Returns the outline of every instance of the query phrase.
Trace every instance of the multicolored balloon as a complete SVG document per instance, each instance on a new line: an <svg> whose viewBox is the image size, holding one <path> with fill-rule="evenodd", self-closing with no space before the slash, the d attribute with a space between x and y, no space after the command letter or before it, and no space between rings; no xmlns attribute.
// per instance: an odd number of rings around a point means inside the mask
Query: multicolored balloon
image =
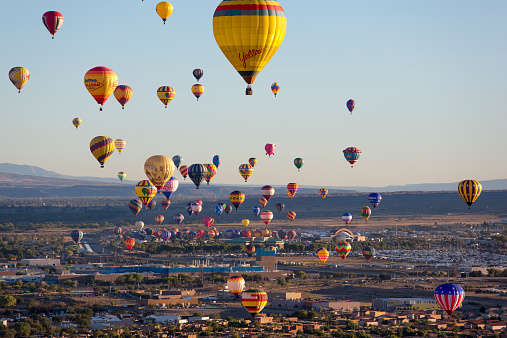
<svg viewBox="0 0 507 338"><path fill-rule="evenodd" d="M148 158L145 162L144 167L144 171L149 180L155 185L157 189L161 189L168 181L172 176L175 170L175 166L171 158L163 155L155 155Z"/></svg>
<svg viewBox="0 0 507 338"><path fill-rule="evenodd" d="M150 211L154 209L157 203L156 202L153 198L148 204L148 206L147 206Z"/></svg>
<svg viewBox="0 0 507 338"><path fill-rule="evenodd" d="M469 209L471 209L471 205L475 202L480 195L482 191L482 186L478 181L474 180L464 180L459 183L458 187L458 191L463 200L466 202L469 207Z"/></svg>
<svg viewBox="0 0 507 338"><path fill-rule="evenodd" d="M245 308L252 316L254 318L257 314L261 312L266 305L268 300L268 295L264 292L259 290L255 290L251 289L246 291L242 295L241 300L242 304Z"/></svg>
<svg viewBox="0 0 507 338"><path fill-rule="evenodd" d="M171 201L169 199L165 199L161 201L161 206L165 209L163 210L167 210L171 204Z"/></svg>
<svg viewBox="0 0 507 338"><path fill-rule="evenodd" d="M133 95L133 91L131 87L126 85L118 85L114 91L114 96L118 102L119 102L122 107L123 110L126 103L127 104L132 97Z"/></svg>
<svg viewBox="0 0 507 338"><path fill-rule="evenodd" d="M371 193L368 197L368 199L372 206L373 206L375 210L376 208L380 203L382 199L382 198L381 194L377 193Z"/></svg>
<svg viewBox="0 0 507 338"><path fill-rule="evenodd" d="M142 201L139 199L132 199L129 203L129 208L136 217L138 214L142 209Z"/></svg>
<svg viewBox="0 0 507 338"><path fill-rule="evenodd" d="M203 218L202 218L201 222L207 227L210 228L214 223L214 219L208 216Z"/></svg>
<svg viewBox="0 0 507 338"><path fill-rule="evenodd" d="M114 143L112 139L106 136L97 136L91 140L90 145L90 150L92 154L97 160L100 164L103 169L105 163L112 155L115 148Z"/></svg>
<svg viewBox="0 0 507 338"><path fill-rule="evenodd" d="M298 184L296 183L289 183L287 186L287 193L288 197L292 200L292 199L295 195L298 189Z"/></svg>
<svg viewBox="0 0 507 338"><path fill-rule="evenodd" d="M344 213L342 216L342 220L346 223L344 224L348 224L350 223L352 219L352 215L349 213Z"/></svg>
<svg viewBox="0 0 507 338"><path fill-rule="evenodd" d="M180 165L183 160L184 159L180 156L178 155L174 155L172 159L177 169L179 169Z"/></svg>
<svg viewBox="0 0 507 338"><path fill-rule="evenodd" d="M160 238L165 241L169 241L172 236L172 233L169 231L162 231L160 235Z"/></svg>
<svg viewBox="0 0 507 338"><path fill-rule="evenodd" d="M276 144L269 144L269 143L265 145L266 156L267 154L270 157L272 154L273 156L276 149Z"/></svg>
<svg viewBox="0 0 507 338"><path fill-rule="evenodd" d="M167 109L167 105L174 99L175 95L175 91L173 87L167 86L162 86L157 89L157 95L160 100L165 106Z"/></svg>
<svg viewBox="0 0 507 338"><path fill-rule="evenodd" d="M178 214L174 216L174 218L177 224L181 224L182 223L184 219L184 215L182 214Z"/></svg>
<svg viewBox="0 0 507 338"><path fill-rule="evenodd" d="M192 92L197 99L197 102L199 99L202 95L204 91L204 86L200 84L194 84L191 89Z"/></svg>
<svg viewBox="0 0 507 338"><path fill-rule="evenodd" d="M213 164L216 166L217 170L220 164L220 157L219 155L215 155L212 160Z"/></svg>
<svg viewBox="0 0 507 338"><path fill-rule="evenodd" d="M298 173L303 166L304 164L304 159L302 158L295 158L294 160L294 164L298 170Z"/></svg>
<svg viewBox="0 0 507 338"><path fill-rule="evenodd" d="M364 206L366 207L363 207L361 211L361 216L365 219L365 223L368 220L371 215L371 210L368 206Z"/></svg>
<svg viewBox="0 0 507 338"><path fill-rule="evenodd" d="M12 84L18 89L18 93L20 93L21 89L25 86L30 79L30 74L29 70L23 67L14 67L9 70L9 78Z"/></svg>
<svg viewBox="0 0 507 338"><path fill-rule="evenodd" d="M287 235L288 239L292 240L293 239L297 236L297 235L296 231L292 230L291 230L287 232Z"/></svg>
<svg viewBox="0 0 507 338"><path fill-rule="evenodd" d="M296 217L296 213L293 211L289 211L287 214L287 218L292 222Z"/></svg>
<svg viewBox="0 0 507 338"><path fill-rule="evenodd" d="M203 74L203 70L201 69L194 69L193 71L193 75L196 79L198 81L202 78Z"/></svg>
<svg viewBox="0 0 507 338"><path fill-rule="evenodd" d="M227 285L228 289L236 298L240 298L240 296L245 286L245 281L243 277L239 276L231 276L227 281Z"/></svg>
<svg viewBox="0 0 507 338"><path fill-rule="evenodd" d="M344 241L345 242L340 242L336 244L335 250L342 259L343 261L345 258L350 252L352 248L350 244L348 242Z"/></svg>
<svg viewBox="0 0 507 338"><path fill-rule="evenodd" d="M74 242L78 245L83 237L83 232L78 230L73 230L71 233L71 237Z"/></svg>
<svg viewBox="0 0 507 338"><path fill-rule="evenodd" d="M122 234L123 230L121 227L116 227L118 228L115 228L114 232L117 236L118 235Z"/></svg>
<svg viewBox="0 0 507 338"><path fill-rule="evenodd" d="M220 217L224 210L224 207L223 209L222 204L221 206L220 204L216 206L215 209L216 212L219 217Z"/></svg>
<svg viewBox="0 0 507 338"><path fill-rule="evenodd" d="M351 165L352 169L353 168L353 164L355 164L359 158L362 151L359 149L355 147L349 147L344 150L343 151L344 155L346 159Z"/></svg>
<svg viewBox="0 0 507 338"><path fill-rule="evenodd" d="M195 189L199 189L200 184L204 181L207 175L207 167L202 164L194 164L189 167L188 171L188 175L197 188Z"/></svg>
<svg viewBox="0 0 507 338"><path fill-rule="evenodd" d="M157 4L156 9L157 14L158 14L163 21L163 22L165 26L166 21L171 15L173 11L173 5L168 2L161 2Z"/></svg>
<svg viewBox="0 0 507 338"><path fill-rule="evenodd" d="M42 19L43 24L52 36L53 40L56 33L61 27L64 21L63 15L60 13L56 11L48 11L43 14Z"/></svg>
<svg viewBox="0 0 507 338"><path fill-rule="evenodd" d="M243 78L248 85L253 84L257 76L267 64L275 54L283 41L285 35L287 22L283 8L277 1L257 1L243 0L235 1L233 6L229 0L221 2L214 13L213 22L213 32L218 45L228 60ZM247 93L251 94L252 90L249 85Z"/></svg>
<svg viewBox="0 0 507 338"><path fill-rule="evenodd" d="M261 208L258 206L254 206L253 209L253 213L255 217L259 216L259 215L261 212Z"/></svg>
<svg viewBox="0 0 507 338"><path fill-rule="evenodd" d="M76 131L81 124L82 124L82 120L81 119L76 117L76 119L75 117L72 121L72 123L75 127L76 129Z"/></svg>
<svg viewBox="0 0 507 338"><path fill-rule="evenodd" d="M254 245L253 244L249 244L245 246L245 247L248 257L252 257L252 256L256 251L256 249ZM248 237L250 237L249 235Z"/></svg>
<svg viewBox="0 0 507 338"><path fill-rule="evenodd" d="M121 153L126 146L126 141L123 139L116 139L114 142L115 147L118 151L120 155Z"/></svg>
<svg viewBox="0 0 507 338"><path fill-rule="evenodd" d="M447 283L438 286L435 290L434 293L435 298L441 307L446 311L449 316L461 305L465 297L465 292L461 286L454 284Z"/></svg>
<svg viewBox="0 0 507 338"><path fill-rule="evenodd" d="M316 252L317 255L319 259L322 263L326 263L326 262L329 257L329 253L327 249L323 247L320 247Z"/></svg>
<svg viewBox="0 0 507 338"><path fill-rule="evenodd" d="M263 222L267 225L270 223L273 218L273 214L272 212L268 210L265 210L261 212L260 217Z"/></svg>
<svg viewBox="0 0 507 338"><path fill-rule="evenodd" d="M204 164L207 170L207 173L205 179L207 183L208 186L210 182L214 177L217 173L217 169L216 165L211 163L212 164Z"/></svg>
<svg viewBox="0 0 507 338"><path fill-rule="evenodd" d="M184 165L180 167L179 170L185 181L188 175L188 171L189 167L185 165Z"/></svg>
<svg viewBox="0 0 507 338"><path fill-rule="evenodd" d="M125 177L126 177L126 173L124 172L119 172L118 174L118 178L119 178L122 183Z"/></svg>
<svg viewBox="0 0 507 338"><path fill-rule="evenodd" d="M323 188L319 189L319 194L322 198L323 200L328 194L328 190L326 188Z"/></svg>
<svg viewBox="0 0 507 338"><path fill-rule="evenodd" d="M231 192L229 197L230 201L236 209L236 211L237 211L239 207L245 200L245 194L239 191L234 191L232 192ZM225 210L226 212L228 211L226 210Z"/></svg>
<svg viewBox="0 0 507 338"><path fill-rule="evenodd" d="M171 176L171 177L164 185L160 190L161 194L162 192L166 198L166 199L170 199L172 195L176 192L179 186L179 181L173 176Z"/></svg>
<svg viewBox="0 0 507 338"><path fill-rule="evenodd" d="M249 163L252 167L256 167L255 166L257 163L257 159L255 158L251 158L249 159Z"/></svg>
<svg viewBox="0 0 507 338"><path fill-rule="evenodd" d="M232 206L226 206L226 209L225 207L224 211L228 216L232 211L233 210Z"/></svg>
<svg viewBox="0 0 507 338"><path fill-rule="evenodd" d="M99 66L91 69L85 74L84 78L84 82L85 86L88 91L100 106L100 111L102 111L103 105L113 93L116 88L118 84L118 77L114 71L106 67Z"/></svg>
<svg viewBox="0 0 507 338"><path fill-rule="evenodd" d="M152 184L150 180L142 180L136 185L135 190L136 194L140 199L147 208L149 204L157 192L157 188Z"/></svg>
<svg viewBox="0 0 507 338"><path fill-rule="evenodd" d="M245 179L245 182L247 182L248 178L252 175L254 170L252 166L249 164L243 164L239 166L239 172L241 176Z"/></svg>
<svg viewBox="0 0 507 338"><path fill-rule="evenodd" d="M133 238L128 237L125 241L126 247L127 248L130 253L135 244L135 239Z"/></svg>
<svg viewBox="0 0 507 338"><path fill-rule="evenodd" d="M279 212L280 213L284 210L285 206L283 203L277 203L276 206L276 208Z"/></svg>
<svg viewBox="0 0 507 338"><path fill-rule="evenodd" d="M159 215L155 216L155 219L157 223L161 224L164 220L165 219L163 215Z"/></svg>
<svg viewBox="0 0 507 338"><path fill-rule="evenodd" d="M268 185L261 187L261 193L264 198L269 201L271 197L275 194L275 190L272 186Z"/></svg>
<svg viewBox="0 0 507 338"><path fill-rule="evenodd" d="M276 82L275 82L271 85L271 89L273 93L275 96L276 98L276 96L279 92L280 88L279 84Z"/></svg>
<svg viewBox="0 0 507 338"><path fill-rule="evenodd" d="M268 201L266 198L261 198L260 197L259 202L260 207L264 208L267 205Z"/></svg>
<svg viewBox="0 0 507 338"><path fill-rule="evenodd" d="M198 215L202 210L202 205L199 204L194 202L194 203L191 204L191 209L193 214Z"/></svg>
<svg viewBox="0 0 507 338"><path fill-rule="evenodd" d="M349 110L351 116L353 109L354 111L355 105L355 101L351 99L347 101L346 105L348 110Z"/></svg>
<svg viewBox="0 0 507 338"><path fill-rule="evenodd" d="M375 249L372 247L366 246L368 247L364 247L362 251L363 257L368 261L370 261L375 255Z"/></svg>

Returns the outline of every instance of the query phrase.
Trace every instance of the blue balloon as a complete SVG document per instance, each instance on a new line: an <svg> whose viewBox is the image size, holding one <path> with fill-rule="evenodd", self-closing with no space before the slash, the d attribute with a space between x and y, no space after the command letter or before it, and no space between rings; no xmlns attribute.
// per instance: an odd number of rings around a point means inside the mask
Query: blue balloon
<svg viewBox="0 0 507 338"><path fill-rule="evenodd" d="M369 202L371 203L375 210L377 206L378 206L382 199L382 196L378 193L371 193L368 197Z"/></svg>
<svg viewBox="0 0 507 338"><path fill-rule="evenodd" d="M255 206L254 208L253 206L253 213L255 216L256 218L261 212L261 208L259 206Z"/></svg>
<svg viewBox="0 0 507 338"><path fill-rule="evenodd" d="M216 209L216 212L219 217L220 217L223 212L224 211L222 206L221 205L217 205L215 209Z"/></svg>
<svg viewBox="0 0 507 338"><path fill-rule="evenodd" d="M220 159L219 155L215 155L213 158L213 160L212 160L214 165L218 168L220 164Z"/></svg>

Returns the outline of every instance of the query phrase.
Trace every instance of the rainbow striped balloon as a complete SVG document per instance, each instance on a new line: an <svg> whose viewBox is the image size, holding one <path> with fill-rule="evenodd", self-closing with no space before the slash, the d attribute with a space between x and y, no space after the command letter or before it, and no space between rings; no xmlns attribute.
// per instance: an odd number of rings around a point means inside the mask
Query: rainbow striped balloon
<svg viewBox="0 0 507 338"><path fill-rule="evenodd" d="M251 290L253 289L243 292L241 300L242 304L249 313L254 317L263 310L267 303L268 297L266 293L262 291L258 290Z"/></svg>
<svg viewBox="0 0 507 338"><path fill-rule="evenodd" d="M336 244L335 250L342 259L342 260L350 253L351 249L352 249L350 244L347 242L340 242Z"/></svg>

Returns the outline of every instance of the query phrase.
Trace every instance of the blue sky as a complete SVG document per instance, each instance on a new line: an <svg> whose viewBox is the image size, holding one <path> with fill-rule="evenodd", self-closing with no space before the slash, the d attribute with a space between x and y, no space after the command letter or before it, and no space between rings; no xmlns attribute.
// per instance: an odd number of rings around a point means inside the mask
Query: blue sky
<svg viewBox="0 0 507 338"><path fill-rule="evenodd" d="M213 38L212 15L220 1L204 0L193 1L173 0L174 12L164 26L155 11L156 1L147 0L69 1L28 1L1 1L0 10L6 14L0 23L2 44L5 50L0 56L5 79L0 82L3 122L0 126L1 162L33 165L68 175L114 177L118 171L125 171L131 180L144 180L143 163L154 154L181 155L185 164L209 163L216 153L222 157L222 165L212 183L242 184L237 168L252 156L260 160L248 184L284 184L297 181L300 185L344 186L378 186L434 182L451 182L469 178L481 180L507 178L506 136L507 78L507 1L321 1L317 3L298 0L280 1L288 20L287 34L279 51L256 80L252 97L244 96L246 84L223 55ZM107 66L115 71L121 84L131 85L135 93L124 111L112 96L101 113L83 83L84 73L95 66ZM89 141L97 135L124 138L128 144L122 155L114 154L102 170L89 151ZM53 41L41 21L42 13L55 9L63 14L65 22ZM7 72L16 65L30 69L31 79L19 95L8 79ZM189 88L196 82L192 75L193 68L204 68L204 94L197 103ZM163 85L174 86L177 95L166 110L156 96L156 89ZM352 170L341 152L351 145L363 150L362 156ZM269 142L277 143L276 155L269 158L264 154L264 145ZM294 157L303 157L306 163L299 174L293 164ZM278 98L271 95L270 84L276 81L282 86ZM352 97L357 103L351 117L344 104ZM70 122L75 117L83 118L83 124L77 132Z"/></svg>

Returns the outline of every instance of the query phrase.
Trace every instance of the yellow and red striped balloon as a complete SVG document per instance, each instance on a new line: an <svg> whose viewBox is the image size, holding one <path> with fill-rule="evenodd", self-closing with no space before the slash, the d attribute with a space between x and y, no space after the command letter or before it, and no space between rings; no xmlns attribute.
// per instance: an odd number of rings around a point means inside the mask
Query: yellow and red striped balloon
<svg viewBox="0 0 507 338"><path fill-rule="evenodd" d="M289 211L287 214L287 218L292 222L296 217L296 213L293 211Z"/></svg>
<svg viewBox="0 0 507 338"><path fill-rule="evenodd" d="M135 188L135 191L137 195L145 206L148 207L148 205L155 196L157 192L157 188L148 180L143 180L139 182L138 183Z"/></svg>
<svg viewBox="0 0 507 338"><path fill-rule="evenodd" d="M116 139L114 142L115 147L118 151L121 155L121 153L126 146L126 141L123 139Z"/></svg>
<svg viewBox="0 0 507 338"><path fill-rule="evenodd" d="M290 199L292 199L295 195L298 189L298 184L296 183L289 183L287 186L287 194Z"/></svg>
<svg viewBox="0 0 507 338"><path fill-rule="evenodd" d="M323 199L327 196L328 192L329 191L325 188L321 188L319 191L319 194L322 198Z"/></svg>
<svg viewBox="0 0 507 338"><path fill-rule="evenodd" d="M248 178L252 175L254 171L253 167L249 164L243 164L239 166L239 172L241 176L245 179L245 182L247 182Z"/></svg>
<svg viewBox="0 0 507 338"><path fill-rule="evenodd" d="M320 247L316 252L317 255L319 259L322 263L325 263L329 257L329 253L327 249L323 247Z"/></svg>
<svg viewBox="0 0 507 338"><path fill-rule="evenodd" d="M204 91L204 86L200 84L194 84L191 89L192 92L197 99L197 102L199 99L202 95Z"/></svg>
<svg viewBox="0 0 507 338"><path fill-rule="evenodd" d="M90 145L90 150L92 154L97 160L100 164L103 169L105 163L112 155L115 148L114 143L112 139L106 136L97 136L91 140Z"/></svg>
<svg viewBox="0 0 507 338"><path fill-rule="evenodd" d="M118 85L114 91L114 95L117 100L121 105L123 110L125 105L125 104L129 102L133 95L133 91L131 87L126 85Z"/></svg>
<svg viewBox="0 0 507 338"><path fill-rule="evenodd" d="M267 303L268 299L267 293L260 290L255 290L251 289L244 292L241 299L242 304L249 313L254 317L263 310Z"/></svg>
<svg viewBox="0 0 507 338"><path fill-rule="evenodd" d="M264 208L267 205L268 201L266 198L260 198L259 201L259 205Z"/></svg>
<svg viewBox="0 0 507 338"><path fill-rule="evenodd" d="M84 81L85 87L100 106L100 110L102 111L103 104L107 101L110 96L115 90L118 84L118 78L115 72L109 68L100 66L91 69L85 74Z"/></svg>
<svg viewBox="0 0 507 338"><path fill-rule="evenodd" d="M188 171L189 167L185 165L181 165L183 166L180 166L179 170L185 181L188 175Z"/></svg>

